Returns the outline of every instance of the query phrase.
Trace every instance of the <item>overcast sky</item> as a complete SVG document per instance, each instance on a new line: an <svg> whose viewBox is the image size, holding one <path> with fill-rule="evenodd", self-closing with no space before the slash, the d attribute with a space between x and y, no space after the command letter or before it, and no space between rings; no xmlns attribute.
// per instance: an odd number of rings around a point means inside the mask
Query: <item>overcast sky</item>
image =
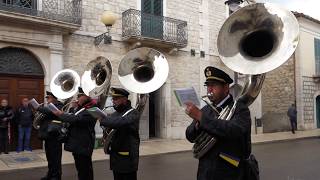
<svg viewBox="0 0 320 180"><path fill-rule="evenodd" d="M258 2L267 2L274 3L280 5L289 10L300 12L310 16L316 19L320 20L320 0L255 0Z"/></svg>

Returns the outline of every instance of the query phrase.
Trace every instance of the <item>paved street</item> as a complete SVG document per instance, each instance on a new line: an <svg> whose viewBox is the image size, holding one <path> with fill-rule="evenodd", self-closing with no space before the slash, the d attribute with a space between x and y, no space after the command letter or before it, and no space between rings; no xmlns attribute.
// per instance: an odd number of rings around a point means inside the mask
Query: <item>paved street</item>
<svg viewBox="0 0 320 180"><path fill-rule="evenodd" d="M259 160L262 180L315 180L320 179L319 163L320 161L320 139L316 138L312 139L308 139L273 143L254 145L254 152ZM141 162L140 164L139 179L144 180L195 180L197 161L193 159L190 152L179 153L147 156L140 158ZM0 173L1 180L38 180L46 171L43 167L34 169L20 170ZM95 179L99 180L108 179L112 179L111 171L108 170L109 167L106 161L94 162ZM63 167L63 179L68 180L76 179L76 172L73 165L67 165Z"/></svg>

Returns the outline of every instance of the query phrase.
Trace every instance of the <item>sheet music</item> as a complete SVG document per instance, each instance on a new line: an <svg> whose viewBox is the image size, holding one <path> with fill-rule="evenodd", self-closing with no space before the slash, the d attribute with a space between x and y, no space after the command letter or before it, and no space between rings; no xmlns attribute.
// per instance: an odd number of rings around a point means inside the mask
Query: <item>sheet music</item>
<svg viewBox="0 0 320 180"><path fill-rule="evenodd" d="M174 92L176 97L178 101L180 106L184 106L186 102L191 102L196 105L199 106L200 106L200 102L197 94L196 93L195 89L192 87L190 88L183 88L175 89Z"/></svg>
<svg viewBox="0 0 320 180"><path fill-rule="evenodd" d="M98 119L102 119L108 116L99 108L97 107L93 107L89 109L86 110L92 115L92 116Z"/></svg>
<svg viewBox="0 0 320 180"><path fill-rule="evenodd" d="M34 109L38 109L40 105L34 98L29 101L29 102Z"/></svg>

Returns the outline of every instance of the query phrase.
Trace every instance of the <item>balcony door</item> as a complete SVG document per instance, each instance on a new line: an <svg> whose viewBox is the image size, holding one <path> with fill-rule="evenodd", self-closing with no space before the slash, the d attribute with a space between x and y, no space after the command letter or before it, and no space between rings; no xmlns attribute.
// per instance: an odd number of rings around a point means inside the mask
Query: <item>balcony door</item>
<svg viewBox="0 0 320 180"><path fill-rule="evenodd" d="M163 38L163 19L164 21L163 14L163 0L141 0L142 5L141 6L141 13L142 11L141 18L141 32L143 37L158 39L162 40Z"/></svg>

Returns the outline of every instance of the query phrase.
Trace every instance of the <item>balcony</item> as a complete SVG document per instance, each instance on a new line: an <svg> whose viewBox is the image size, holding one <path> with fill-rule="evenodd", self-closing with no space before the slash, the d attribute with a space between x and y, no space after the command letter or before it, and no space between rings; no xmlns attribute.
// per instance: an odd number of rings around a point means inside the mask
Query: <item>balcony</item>
<svg viewBox="0 0 320 180"><path fill-rule="evenodd" d="M160 46L166 48L182 48L186 47L188 42L187 27L187 22L185 21L175 19L161 16L157 16L150 14L141 13L141 11L133 9L129 9L122 13L122 36L123 40L130 43L141 42L142 44L149 45Z"/></svg>
<svg viewBox="0 0 320 180"><path fill-rule="evenodd" d="M77 29L80 27L82 18L82 4L81 0L0 0L0 19L4 21L9 20L13 22L17 22L18 21L30 23L31 22L45 25L60 26L70 29Z"/></svg>

